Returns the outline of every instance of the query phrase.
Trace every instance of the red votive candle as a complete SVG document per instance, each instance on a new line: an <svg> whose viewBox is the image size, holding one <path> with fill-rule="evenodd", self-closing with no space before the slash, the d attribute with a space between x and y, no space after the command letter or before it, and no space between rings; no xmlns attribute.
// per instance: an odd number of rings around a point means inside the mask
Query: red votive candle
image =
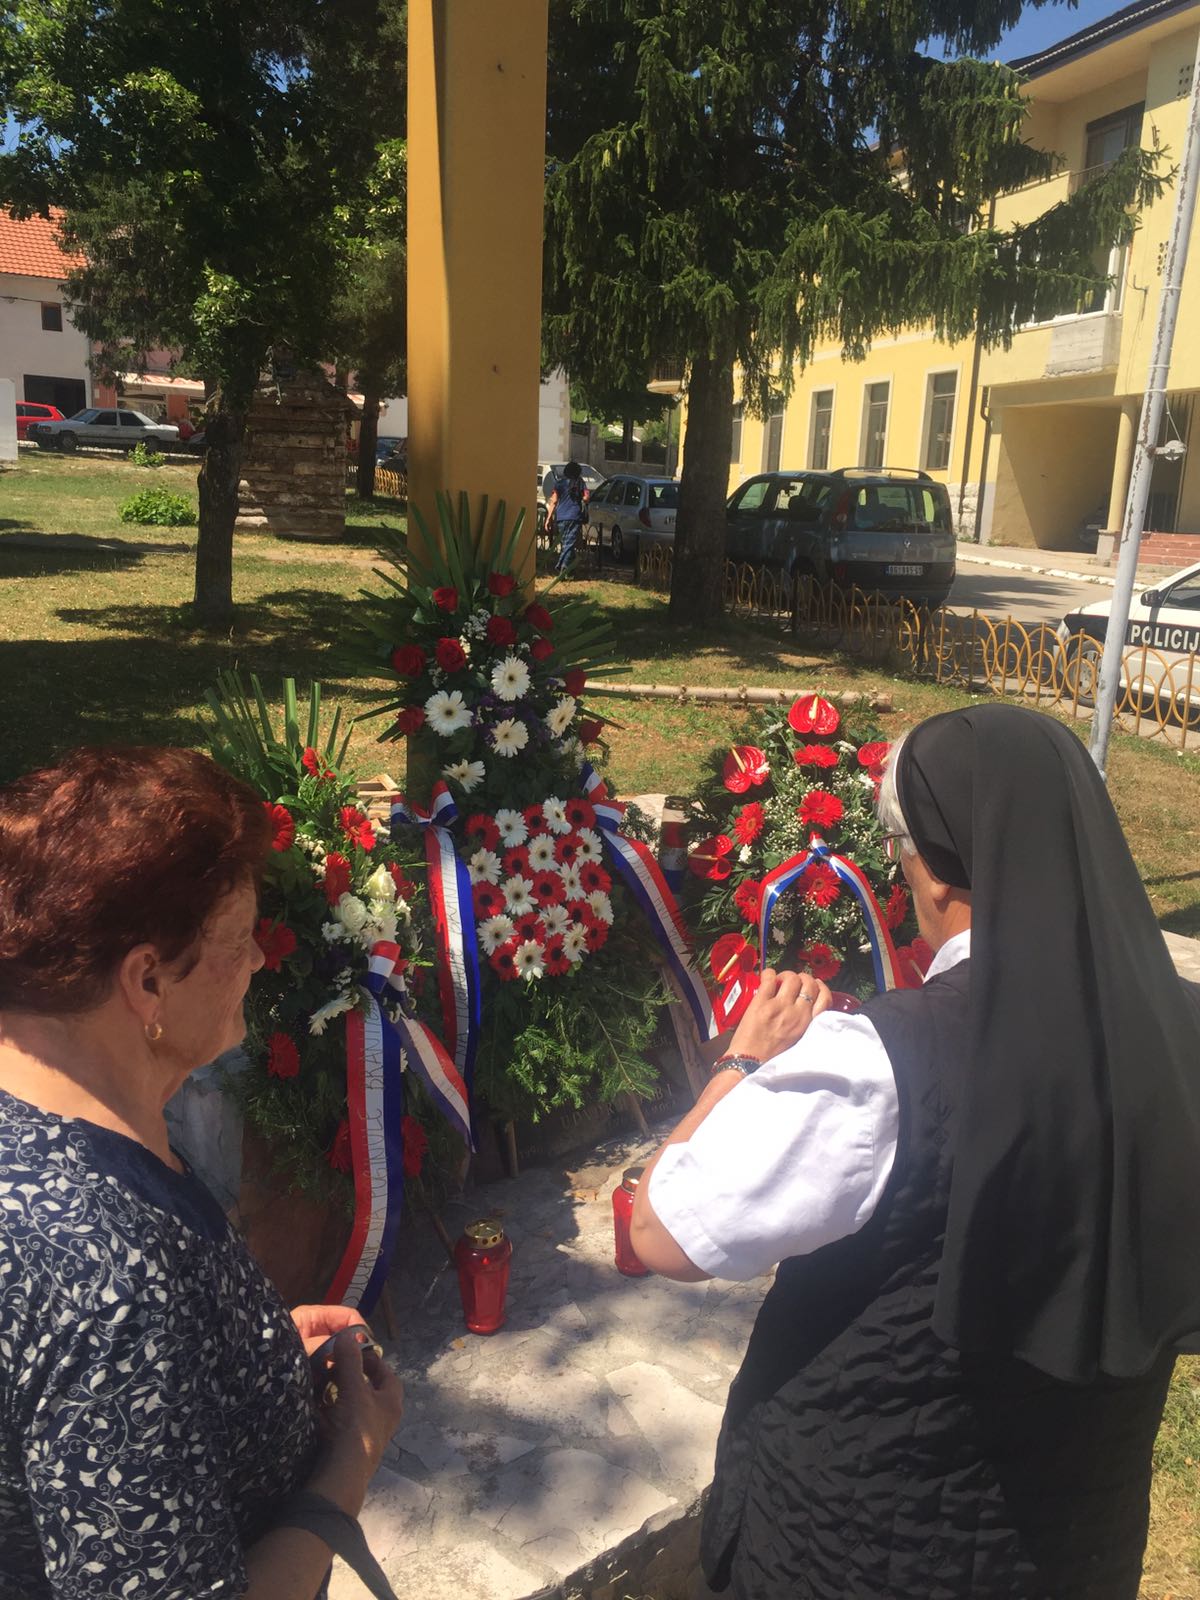
<svg viewBox="0 0 1200 1600"><path fill-rule="evenodd" d="M612 1200L614 1220L615 1261L618 1270L624 1275L638 1277L648 1275L650 1271L640 1260L633 1248L630 1237L630 1228L635 1195L644 1171L642 1166L628 1168L624 1173L621 1184L613 1191Z"/></svg>
<svg viewBox="0 0 1200 1600"><path fill-rule="evenodd" d="M455 1258L465 1321L469 1330L478 1334L495 1333L505 1322L505 1304L513 1246L499 1224L489 1220L482 1220L468 1226L455 1246Z"/></svg>

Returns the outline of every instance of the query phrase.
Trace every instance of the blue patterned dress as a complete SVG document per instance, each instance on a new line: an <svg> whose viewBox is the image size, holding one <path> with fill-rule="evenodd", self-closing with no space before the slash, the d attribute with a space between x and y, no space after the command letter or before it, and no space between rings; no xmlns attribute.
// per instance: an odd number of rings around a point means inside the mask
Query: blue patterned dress
<svg viewBox="0 0 1200 1600"><path fill-rule="evenodd" d="M205 1600L242 1595L247 1583L243 1553L269 1523L271 1507L308 1477L316 1443L312 1388L304 1353L290 1315L206 1189L194 1177L178 1174L135 1141L90 1123L53 1116L0 1091L0 1600Z"/></svg>

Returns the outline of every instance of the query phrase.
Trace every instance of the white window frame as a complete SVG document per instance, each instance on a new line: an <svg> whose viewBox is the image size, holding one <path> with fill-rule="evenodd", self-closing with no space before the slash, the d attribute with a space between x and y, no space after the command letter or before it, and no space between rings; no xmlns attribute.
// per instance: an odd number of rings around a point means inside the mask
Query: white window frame
<svg viewBox="0 0 1200 1600"><path fill-rule="evenodd" d="M869 390L879 385L886 384L888 389L886 422L884 430L881 469L868 470L881 470L887 463L892 415L892 401L894 394L894 386L892 374L873 377L863 381L861 397L860 420L860 435L857 466L866 469L869 409L870 405Z"/></svg>
<svg viewBox="0 0 1200 1600"><path fill-rule="evenodd" d="M919 453L919 464L922 471L952 473L958 436L962 378L961 364L926 369L925 378L925 395ZM933 383L934 378L951 374L955 377L954 406L950 436L948 460L946 466L941 468L930 467L927 463L928 450L932 439Z"/></svg>
<svg viewBox="0 0 1200 1600"><path fill-rule="evenodd" d="M809 470L829 470L832 453L832 446L837 399L836 385L811 390L809 408L808 444L806 461ZM823 468L817 468L814 463L816 431L816 402L819 396L829 395L829 443L828 458Z"/></svg>
<svg viewBox="0 0 1200 1600"><path fill-rule="evenodd" d="M1130 245L1126 244L1113 244L1110 250L1106 274L1114 280L1106 292L1104 304L1098 311L1066 312L1054 317L1020 324L1016 332L1056 326L1065 323L1085 320L1089 318L1119 314L1123 311L1125 281L1128 274L1130 259Z"/></svg>

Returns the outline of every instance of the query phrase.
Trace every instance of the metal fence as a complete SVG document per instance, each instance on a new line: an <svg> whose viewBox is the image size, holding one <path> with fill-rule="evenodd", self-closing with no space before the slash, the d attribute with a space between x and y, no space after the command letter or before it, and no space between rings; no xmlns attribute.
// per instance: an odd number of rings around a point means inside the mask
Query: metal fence
<svg viewBox="0 0 1200 1600"><path fill-rule="evenodd" d="M847 655L886 662L921 678L969 689L1020 695L1044 707L1055 707L1074 717L1091 713L1097 688L1102 640L1081 632L1062 640L1052 624L1026 626L1009 617L996 619L977 612L933 611L894 598L820 585L807 575L794 579L776 569L725 562L724 607L733 614L784 623ZM1200 744L1200 656L1136 646L1125 650L1116 713L1123 728L1140 733L1161 732L1178 748ZM638 559L638 582L649 587L670 588L673 547L656 543L642 547Z"/></svg>

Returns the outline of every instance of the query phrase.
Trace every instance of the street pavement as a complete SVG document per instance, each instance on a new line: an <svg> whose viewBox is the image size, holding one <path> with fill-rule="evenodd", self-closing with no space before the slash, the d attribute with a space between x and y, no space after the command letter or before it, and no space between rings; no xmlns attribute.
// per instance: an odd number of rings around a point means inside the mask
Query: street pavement
<svg viewBox="0 0 1200 1600"><path fill-rule="evenodd" d="M1107 599L1112 589L1079 581L1045 576L1034 572L1004 570L961 561L948 604L949 609L962 613L977 611L993 619L1003 620L1008 615L1027 628L1044 623L1054 628L1067 613L1079 607Z"/></svg>

